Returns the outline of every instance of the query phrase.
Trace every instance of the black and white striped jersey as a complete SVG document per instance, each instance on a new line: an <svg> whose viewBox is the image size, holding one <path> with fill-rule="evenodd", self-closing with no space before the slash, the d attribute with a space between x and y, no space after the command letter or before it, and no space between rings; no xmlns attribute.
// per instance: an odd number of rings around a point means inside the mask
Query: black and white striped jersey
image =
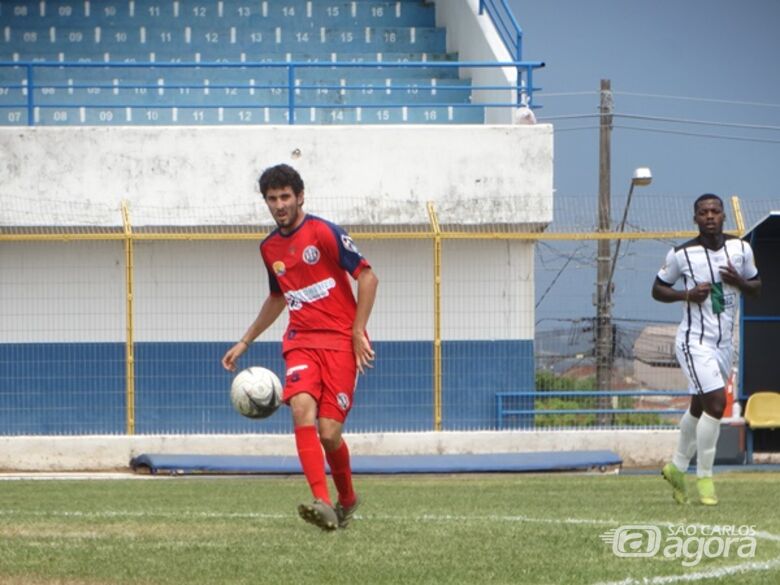
<svg viewBox="0 0 780 585"><path fill-rule="evenodd" d="M747 280L755 278L758 274L752 249L748 243L734 236L726 235L723 247L714 251L704 247L697 238L670 250L663 266L657 274L658 279L671 286L682 278L684 289L691 289L702 283L711 283L712 289L707 299L701 303L689 302L683 303L683 316L678 332L678 341L707 344L716 347L730 346L740 292L737 288L722 282L719 269L730 262L739 273Z"/></svg>

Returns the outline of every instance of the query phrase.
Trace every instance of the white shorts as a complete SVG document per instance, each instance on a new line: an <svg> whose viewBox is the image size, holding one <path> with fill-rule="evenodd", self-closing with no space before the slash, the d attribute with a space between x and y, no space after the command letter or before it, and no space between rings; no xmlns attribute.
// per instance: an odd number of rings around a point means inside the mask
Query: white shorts
<svg viewBox="0 0 780 585"><path fill-rule="evenodd" d="M733 350L731 346L718 348L697 343L688 343L677 340L676 345L676 357L689 383L688 389L690 394L698 394L711 392L725 387L731 370Z"/></svg>

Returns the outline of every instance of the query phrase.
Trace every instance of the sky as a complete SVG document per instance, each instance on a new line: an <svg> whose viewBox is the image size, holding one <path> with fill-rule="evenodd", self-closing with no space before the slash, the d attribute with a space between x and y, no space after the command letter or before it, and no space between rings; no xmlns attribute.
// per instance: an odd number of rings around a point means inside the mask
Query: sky
<svg viewBox="0 0 780 585"><path fill-rule="evenodd" d="M545 61L546 67L536 74L536 84L544 89L537 97L543 108L536 113L540 119L598 112L600 79L611 79L616 113L633 114L734 124L773 126L774 130L687 124L675 124L616 118L615 125L770 140L775 142L758 142L679 135L616 128L613 133L613 190L626 191L635 166L650 166L654 175L653 192L693 196L708 191L751 199L780 199L778 163L780 156L780 48L780 3L775 0L745 0L742 4L720 0L508 0L524 32L524 59ZM598 130L562 130L598 124L595 118L550 121L555 125L555 188L565 195L596 194L598 189ZM660 95L702 99L690 100L637 97L629 94Z"/></svg>
<svg viewBox="0 0 780 585"><path fill-rule="evenodd" d="M534 100L543 107L535 112L540 121L554 124L554 180L557 218L566 215L566 206L580 198L594 205L598 194L598 118L600 79L610 79L614 96L615 127L612 134L612 206L622 210L634 168L642 165L652 168L653 184L635 190L629 221L652 224L654 207L667 214L669 197L680 201L682 229L694 229L688 205L702 192L715 192L725 198L739 194L749 222L780 206L780 36L780 2L775 0L748 0L738 3L715 0L507 0L524 32L524 59L545 61L546 67L535 74L535 85L542 88ZM537 256L548 270L537 270L537 324L558 317L573 318L594 313L591 290L595 277L595 244L587 244L571 255L568 250L539 246ZM649 300L649 288L669 245L659 245L650 252L638 245L623 246L617 275L615 317L642 317L673 321L679 318L679 307L662 306ZM707 122L701 124L622 118L618 114ZM561 270L570 255L574 260Z"/></svg>

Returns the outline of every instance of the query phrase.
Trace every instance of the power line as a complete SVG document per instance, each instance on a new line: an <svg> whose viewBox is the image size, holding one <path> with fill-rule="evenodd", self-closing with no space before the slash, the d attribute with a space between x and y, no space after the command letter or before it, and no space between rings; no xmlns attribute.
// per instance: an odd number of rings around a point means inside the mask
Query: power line
<svg viewBox="0 0 780 585"><path fill-rule="evenodd" d="M632 114L619 114L617 113L613 116L623 118L645 120L679 123L701 125L706 125L738 128L762 130L780 130L780 126L759 125L751 124L736 123L712 121L677 118L673 118Z"/></svg>
<svg viewBox="0 0 780 585"><path fill-rule="evenodd" d="M567 128L554 128L554 133L559 134L557 133L572 131L586 130L597 129L600 127L596 125L590 126L583 126Z"/></svg>
<svg viewBox="0 0 780 585"><path fill-rule="evenodd" d="M576 119L600 117L602 115L599 113L593 113L589 114L569 114L556 116L542 117L537 117L537 121L561 120L568 119Z"/></svg>
<svg viewBox="0 0 780 585"><path fill-rule="evenodd" d="M566 261L552 280L535 305L535 308L538 308L539 306L550 291L554 286L560 277L567 267L582 248L584 246L581 244L569 255Z"/></svg>
<svg viewBox="0 0 780 585"><path fill-rule="evenodd" d="M614 113L613 116L622 118L644 120L659 122L667 122L681 124L706 125L720 127L726 127L757 130L763 130L780 131L780 126L714 121L685 118L675 118L635 114L628 114ZM603 115L599 113L593 113L591 114L566 114L554 116L543 117L539 117L538 120L544 122L548 121L581 119L592 118L599 118Z"/></svg>
<svg viewBox="0 0 780 585"><path fill-rule="evenodd" d="M730 140L750 142L754 142L780 144L780 140L744 137L740 136L733 136L705 133L700 133L680 131L664 129L649 128L621 125L614 125L615 128L649 132L654 132L664 134L672 134L689 136Z"/></svg>
<svg viewBox="0 0 780 585"><path fill-rule="evenodd" d="M632 92L613 92L614 94L619 95L665 99L671 99L685 101L690 101L714 103L732 105L755 106L763 107L780 108L780 104L758 102L744 101L729 100L713 98L706 98L682 96L665 95L659 94L651 94Z"/></svg>
<svg viewBox="0 0 780 585"><path fill-rule="evenodd" d="M545 97L559 97L582 96L586 95L589 96L599 95L598 92L590 91L581 91L579 92L566 92L550 93L544 92L543 95Z"/></svg>

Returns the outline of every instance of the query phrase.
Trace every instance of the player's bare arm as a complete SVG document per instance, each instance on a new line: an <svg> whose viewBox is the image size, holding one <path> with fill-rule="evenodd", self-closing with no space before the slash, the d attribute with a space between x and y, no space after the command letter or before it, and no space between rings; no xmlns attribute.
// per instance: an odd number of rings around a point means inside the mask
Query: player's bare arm
<svg viewBox="0 0 780 585"><path fill-rule="evenodd" d="M237 361L247 350L250 344L269 327L273 324L283 311L286 304L283 295L269 295L264 302L257 317L244 334L241 339L229 349L223 357L221 361L224 368L229 371L235 371Z"/></svg>
<svg viewBox="0 0 780 585"><path fill-rule="evenodd" d="M655 300L666 303L678 302L678 301L699 303L704 302L710 293L711 287L710 283L701 283L692 289L686 290L676 289L656 278L652 290L652 296Z"/></svg>
<svg viewBox="0 0 780 585"><path fill-rule="evenodd" d="M761 285L760 277L748 280L743 277L730 262L725 266L719 268L722 281L727 284L738 288L743 295L751 297L760 295Z"/></svg>
<svg viewBox="0 0 780 585"><path fill-rule="evenodd" d="M361 374L365 372L364 368L371 367L375 356L365 332L368 320L374 304L378 284L378 280L375 274L370 268L366 268L357 276L357 309L352 331L353 345L357 367Z"/></svg>

